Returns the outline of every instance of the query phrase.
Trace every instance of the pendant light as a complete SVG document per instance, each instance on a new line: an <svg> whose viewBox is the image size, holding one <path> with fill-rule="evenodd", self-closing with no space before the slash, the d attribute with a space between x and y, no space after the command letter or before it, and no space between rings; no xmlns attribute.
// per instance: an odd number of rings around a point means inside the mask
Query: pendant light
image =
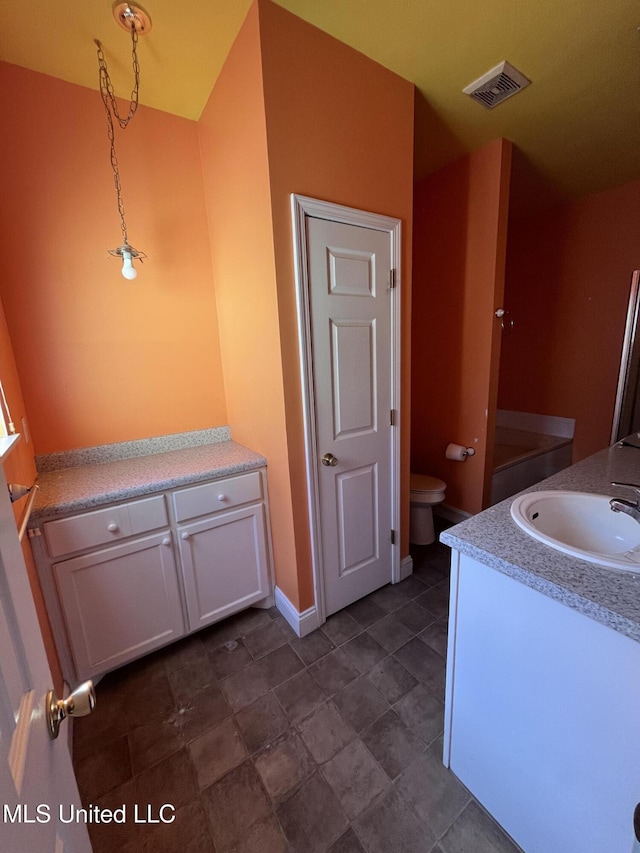
<svg viewBox="0 0 640 853"><path fill-rule="evenodd" d="M138 36L146 34L151 28L151 20L147 13L139 6L128 3L116 2L113 8L114 17L119 24L130 32L132 43L132 60L134 76L134 87L132 91L128 114L124 118L120 115L101 42L96 39L99 73L100 94L105 109L110 147L110 161L113 173L123 241L119 247L108 251L110 255L122 258L122 275L129 280L136 279L137 271L133 264L134 259L144 260L148 256L129 244L117 156L116 152L114 118L122 129L126 129L136 112L138 107L140 68L137 55Z"/></svg>

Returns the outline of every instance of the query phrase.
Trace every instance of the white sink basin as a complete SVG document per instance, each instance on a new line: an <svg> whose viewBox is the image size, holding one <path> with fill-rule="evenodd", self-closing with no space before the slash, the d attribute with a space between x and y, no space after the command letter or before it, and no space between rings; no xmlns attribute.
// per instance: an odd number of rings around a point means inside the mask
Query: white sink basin
<svg viewBox="0 0 640 853"><path fill-rule="evenodd" d="M640 571L640 523L623 513L611 511L608 496L566 491L542 491L528 493L515 499L511 507L512 518L521 529L537 540L557 550L590 562L613 568L629 571Z"/></svg>

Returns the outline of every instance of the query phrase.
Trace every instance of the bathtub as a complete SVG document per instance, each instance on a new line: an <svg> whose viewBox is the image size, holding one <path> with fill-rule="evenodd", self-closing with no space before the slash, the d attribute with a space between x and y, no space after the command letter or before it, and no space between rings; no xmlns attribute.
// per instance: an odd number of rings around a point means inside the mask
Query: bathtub
<svg viewBox="0 0 640 853"><path fill-rule="evenodd" d="M495 504L565 468L572 464L572 438L565 436L555 435L498 425L495 430L494 461L491 496L491 505Z"/></svg>

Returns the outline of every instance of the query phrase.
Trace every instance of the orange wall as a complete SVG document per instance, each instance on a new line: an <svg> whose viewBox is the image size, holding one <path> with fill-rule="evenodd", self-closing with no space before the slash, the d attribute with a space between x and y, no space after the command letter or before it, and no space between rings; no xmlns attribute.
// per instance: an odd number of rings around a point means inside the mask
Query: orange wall
<svg viewBox="0 0 640 853"><path fill-rule="evenodd" d="M510 223L505 301L515 320L514 333L504 339L500 369L499 404L501 408L575 418L574 462L609 445L631 275L640 265L640 243L637 231L640 220L640 180Z"/></svg>
<svg viewBox="0 0 640 853"><path fill-rule="evenodd" d="M447 505L471 513L479 512L488 501L485 472L491 468L500 343L494 310L500 305L503 293L511 154L511 143L498 139L416 184L414 212L414 275L412 321L412 470L437 476L447 483ZM462 463L445 459L445 449L449 442L475 447L477 453Z"/></svg>
<svg viewBox="0 0 640 853"><path fill-rule="evenodd" d="M227 418L219 348L216 311L196 123L141 106L129 129L116 135L130 243L150 255L134 283L121 277L119 262L105 253L122 242L102 104L96 92L2 62L0 66L0 103L4 124L0 145L0 160L3 164L0 296L4 303L36 452L41 453L227 424Z"/></svg>
<svg viewBox="0 0 640 853"><path fill-rule="evenodd" d="M234 436L264 454L268 461L277 584L300 611L314 604L308 519L290 209L290 193L295 192L402 218L404 229L404 347L408 354L412 182L413 86L267 0L253 4L202 116L200 130L229 418ZM404 383L408 393L409 357L404 360ZM404 447L408 448L408 416ZM408 455L405 451L405 469L408 474ZM408 548L405 522L405 554Z"/></svg>
<svg viewBox="0 0 640 853"><path fill-rule="evenodd" d="M294 518L301 576L301 604L312 604L304 453L290 203L292 192L402 219L403 365L402 553L408 553L408 518L410 330L414 85L267 0L259 0L266 116L281 347Z"/></svg>
<svg viewBox="0 0 640 853"><path fill-rule="evenodd" d="M6 189L4 273L0 285L38 453L230 422L234 438L267 455L278 585L302 611L314 603L307 516L289 196L294 191L403 219L403 381L405 392L403 428L403 554L408 552L409 321L413 122L413 85L271 3L260 0L252 8L199 124L141 107L129 130L117 137L130 241L151 256L135 283L126 283L105 250L120 242L102 105L94 92L5 64L2 68L3 106L12 123L0 153L4 161L16 164ZM220 342L212 285L213 273L220 316Z"/></svg>
<svg viewBox="0 0 640 853"><path fill-rule="evenodd" d="M200 119L199 127L215 281L229 421L234 438L267 457L274 553L278 584L293 603L299 604L286 431L269 187L265 119L257 6L252 6Z"/></svg>

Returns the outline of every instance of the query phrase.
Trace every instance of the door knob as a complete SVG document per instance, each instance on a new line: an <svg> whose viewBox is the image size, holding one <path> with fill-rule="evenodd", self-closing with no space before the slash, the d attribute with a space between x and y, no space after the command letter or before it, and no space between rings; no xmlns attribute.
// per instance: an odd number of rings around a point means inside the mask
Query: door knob
<svg viewBox="0 0 640 853"><path fill-rule="evenodd" d="M323 465L327 466L334 467L338 464L338 460L333 454L329 453L325 453L321 460Z"/></svg>
<svg viewBox="0 0 640 853"><path fill-rule="evenodd" d="M68 716L86 716L92 712L96 703L95 689L92 681L88 680L80 685L64 700L58 699L54 691L50 690L46 697L46 715L51 739L56 739L59 733L60 723Z"/></svg>

